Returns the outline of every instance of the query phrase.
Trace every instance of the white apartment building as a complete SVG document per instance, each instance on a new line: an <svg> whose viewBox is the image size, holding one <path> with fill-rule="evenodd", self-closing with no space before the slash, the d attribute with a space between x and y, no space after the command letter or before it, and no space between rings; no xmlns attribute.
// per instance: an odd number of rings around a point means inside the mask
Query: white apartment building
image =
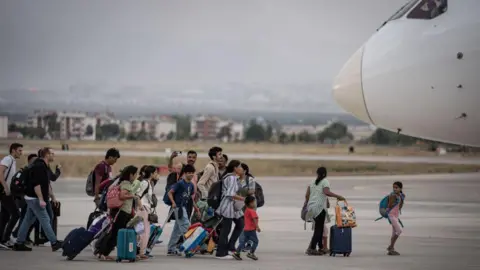
<svg viewBox="0 0 480 270"><path fill-rule="evenodd" d="M0 139L3 139L8 137L8 117L6 116L0 116Z"/></svg>
<svg viewBox="0 0 480 270"><path fill-rule="evenodd" d="M53 131L48 129L52 128L49 124L49 120L57 125L58 130L60 139L95 140L95 135L96 119L88 116L86 112L49 111L36 111L28 117L27 124L31 127L39 127L44 128L47 133L51 136Z"/></svg>
<svg viewBox="0 0 480 270"><path fill-rule="evenodd" d="M171 133L176 134L177 132L177 125L176 120L171 117L167 116L152 116L150 117L133 117L126 121L123 126L127 134L133 133L137 133L143 130L152 138L159 140L166 140L168 135Z"/></svg>

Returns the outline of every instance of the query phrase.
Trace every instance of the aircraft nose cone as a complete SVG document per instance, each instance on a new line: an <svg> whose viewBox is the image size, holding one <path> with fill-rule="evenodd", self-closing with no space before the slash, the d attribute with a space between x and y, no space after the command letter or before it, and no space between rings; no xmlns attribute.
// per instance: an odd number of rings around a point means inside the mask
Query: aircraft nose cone
<svg viewBox="0 0 480 270"><path fill-rule="evenodd" d="M363 45L359 50L357 50L345 64L335 79L333 87L333 96L337 103L345 110L364 122L373 124L368 113L364 97L362 82L362 60L364 49Z"/></svg>

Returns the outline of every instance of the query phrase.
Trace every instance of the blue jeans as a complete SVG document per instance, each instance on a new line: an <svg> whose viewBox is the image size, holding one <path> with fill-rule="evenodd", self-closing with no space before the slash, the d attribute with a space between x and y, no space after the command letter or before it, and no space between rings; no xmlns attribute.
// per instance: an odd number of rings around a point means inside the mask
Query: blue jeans
<svg viewBox="0 0 480 270"><path fill-rule="evenodd" d="M168 245L168 251L175 251L176 249L176 245L179 239L187 232L189 225L189 221L186 209L185 207L180 207L182 208L178 208L174 209L175 218L175 222L174 226ZM183 213L182 218L178 218L178 212L176 211L183 211Z"/></svg>
<svg viewBox="0 0 480 270"><path fill-rule="evenodd" d="M39 222L46 235L47 239L53 244L57 242L57 239L51 225L51 220L48 214L47 206L44 208L41 207L38 199L32 199L26 200L27 206L27 211L25 215L24 219L20 227L18 236L17 243L21 244L25 243L26 239L28 235L29 229L34 223L38 219Z"/></svg>
<svg viewBox="0 0 480 270"><path fill-rule="evenodd" d="M243 237L240 238L240 242L238 248L237 247L237 252L241 252L245 247L246 243L250 242L251 244L250 253L254 253L255 252L259 242L256 231L244 231L243 233Z"/></svg>

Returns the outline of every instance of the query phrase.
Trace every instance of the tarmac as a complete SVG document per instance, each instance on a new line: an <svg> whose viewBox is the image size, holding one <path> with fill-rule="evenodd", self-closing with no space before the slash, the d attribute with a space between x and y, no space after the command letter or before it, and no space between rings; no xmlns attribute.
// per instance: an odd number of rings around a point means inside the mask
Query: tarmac
<svg viewBox="0 0 480 270"><path fill-rule="evenodd" d="M259 235L260 243L257 253L259 260L254 262L245 257L243 261L219 261L211 255L197 255L192 258L176 257L167 257L165 243L157 245L153 251L154 259L133 263L98 262L88 247L73 261L67 261L61 256L61 252L52 253L50 247L39 247L30 252L0 251L1 269L26 269L65 270L87 269L94 270L125 269L196 269L200 270L227 269L320 269L331 270L346 269L350 270L365 269L393 270L430 269L440 270L465 269L480 269L478 257L480 250L480 174L472 174L429 175L413 176L383 176L329 177L332 191L346 197L348 201L356 210L358 227L353 229L353 250L350 257L309 257L304 254L313 233L308 225L306 231L300 216L300 210L303 203L306 187L314 179L308 178L284 177L266 177L258 179L264 189L266 205L258 210L262 231ZM88 214L95 209L91 198L86 196L84 191L85 179L60 179L52 185L58 198L62 204L58 233L61 239L74 228L86 225ZM378 216L378 202L390 192L393 181L403 181L406 198L405 206L401 218L405 227L396 247L402 256L387 256L386 251L391 233L391 228L386 220L374 221ZM161 239L167 243L173 225L168 223ZM168 210L162 203L158 208L159 218L162 222ZM162 197L165 183L163 178L157 187L157 194Z"/></svg>
<svg viewBox="0 0 480 270"><path fill-rule="evenodd" d="M422 157L416 156L380 156L358 155L353 154L347 155L320 155L290 154L268 153L264 154L258 153L228 153L230 159L256 159L279 160L300 160L343 161L368 162L384 162L407 163L449 164L480 165L480 158L476 157L463 157L441 156ZM73 150L65 151L59 150L54 153L58 156L104 156L106 151ZM121 156L136 157L166 157L169 155L165 151L161 152L147 151L125 151L121 150L120 152ZM198 153L198 157L208 158L207 153ZM7 154L6 150L1 150L0 154ZM33 151L23 150L26 154Z"/></svg>

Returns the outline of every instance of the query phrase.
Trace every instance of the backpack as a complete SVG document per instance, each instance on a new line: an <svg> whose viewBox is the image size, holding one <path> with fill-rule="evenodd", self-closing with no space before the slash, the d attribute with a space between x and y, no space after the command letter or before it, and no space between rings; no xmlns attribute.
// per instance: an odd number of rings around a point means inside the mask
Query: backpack
<svg viewBox="0 0 480 270"><path fill-rule="evenodd" d="M25 194L25 191L27 187L28 177L29 179L30 170L33 166L33 164L31 164L19 170L13 177L10 186L10 190L13 196L20 197Z"/></svg>
<svg viewBox="0 0 480 270"><path fill-rule="evenodd" d="M261 185L257 182L255 184L255 197L257 202L257 208L259 208L263 206L265 202L264 198L263 189ZM247 176L246 179L246 184L248 188L249 186L249 176Z"/></svg>
<svg viewBox="0 0 480 270"><path fill-rule="evenodd" d="M167 177L167 183L165 187L165 192L163 197L163 201L167 206L171 206L172 204L168 196L168 192L170 191L173 186L173 185L177 183L177 174L175 173L170 173Z"/></svg>
<svg viewBox="0 0 480 270"><path fill-rule="evenodd" d="M216 210L219 206L221 202L223 193L223 183L223 179L224 179L230 175L227 175L223 178L218 180L217 182L213 183L209 190L207 200L208 205L213 209Z"/></svg>
<svg viewBox="0 0 480 270"><path fill-rule="evenodd" d="M376 221L385 218L390 221L388 216L391 209L388 208L389 198L394 193L392 192L384 197L380 202L379 205L379 209L380 217L375 220ZM398 205L405 198L403 194L401 194L401 199L396 201L392 208ZM399 223L403 226L402 222L399 219Z"/></svg>
<svg viewBox="0 0 480 270"><path fill-rule="evenodd" d="M111 185L108 189L106 196L106 200L108 209L117 209L122 207L124 203L125 202L120 199L120 192L121 192L120 188L120 184L115 184L117 185Z"/></svg>
<svg viewBox="0 0 480 270"><path fill-rule="evenodd" d="M87 195L91 197L94 197L95 195L95 170L94 168L89 174L86 181L86 185L85 190ZM107 175L108 173L108 169L106 165L105 168L105 174L103 175Z"/></svg>

